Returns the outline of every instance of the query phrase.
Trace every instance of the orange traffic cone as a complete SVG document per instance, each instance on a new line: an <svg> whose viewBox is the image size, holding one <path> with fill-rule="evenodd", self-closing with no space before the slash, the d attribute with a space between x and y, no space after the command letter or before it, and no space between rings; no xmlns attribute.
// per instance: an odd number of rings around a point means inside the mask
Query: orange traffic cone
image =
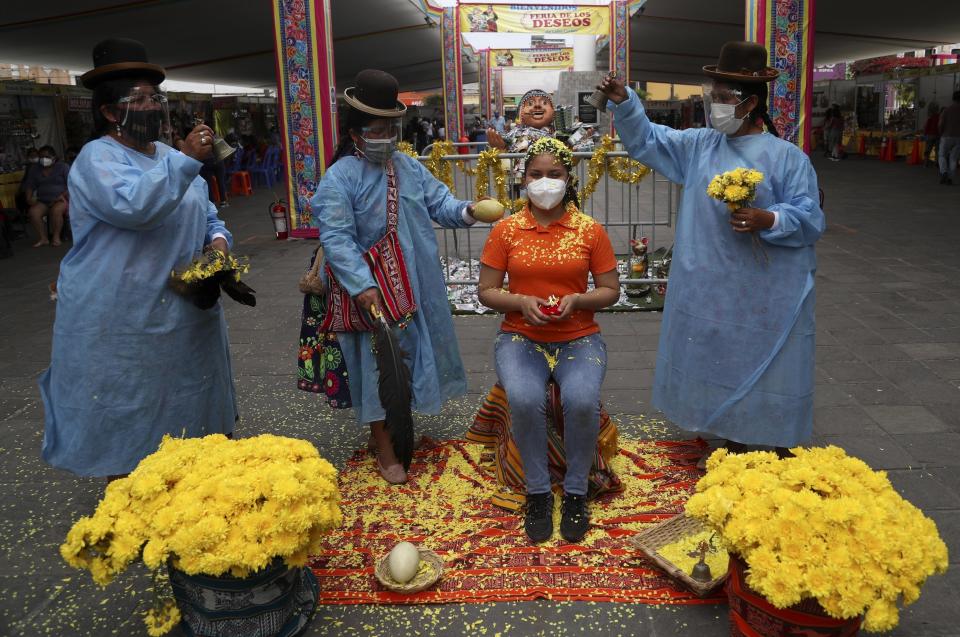
<svg viewBox="0 0 960 637"><path fill-rule="evenodd" d="M888 144L888 150L887 161L891 162L896 161L897 156L898 144L898 140L892 136Z"/></svg>
<svg viewBox="0 0 960 637"><path fill-rule="evenodd" d="M858 147L857 151L861 158L866 156L866 135L859 135L858 143Z"/></svg>
<svg viewBox="0 0 960 637"><path fill-rule="evenodd" d="M882 137L879 151L878 155L878 159L885 160L888 144L888 137Z"/></svg>
<svg viewBox="0 0 960 637"><path fill-rule="evenodd" d="M907 165L918 165L922 163L921 152L921 146L919 138L915 136L913 143L910 156L907 161Z"/></svg>

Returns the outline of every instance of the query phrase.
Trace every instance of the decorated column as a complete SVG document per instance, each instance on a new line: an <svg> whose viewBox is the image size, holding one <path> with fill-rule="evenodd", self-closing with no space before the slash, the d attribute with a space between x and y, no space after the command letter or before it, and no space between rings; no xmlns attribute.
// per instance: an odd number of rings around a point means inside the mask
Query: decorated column
<svg viewBox="0 0 960 637"><path fill-rule="evenodd" d="M447 139L453 141L458 141L463 135L462 71L461 66L461 45L459 11L459 6L444 7L441 19L441 34L443 50L443 91L445 115L445 127Z"/></svg>
<svg viewBox="0 0 960 637"><path fill-rule="evenodd" d="M609 50L610 54L609 67L611 71L615 72L618 78L625 82L629 82L629 63L630 57L629 53L630 21L630 2L626 0L614 0L610 6L611 17L610 22L610 43Z"/></svg>
<svg viewBox="0 0 960 637"><path fill-rule="evenodd" d="M746 0L746 30L745 39L763 44L767 48L770 66L777 68L782 75L771 85L769 113L781 136L799 146L807 153L810 149L812 100L814 13L816 0Z"/></svg>
<svg viewBox="0 0 960 637"><path fill-rule="evenodd" d="M491 80L491 92L494 112L500 115L505 115L504 111L503 94L503 73L502 68L497 67L490 70Z"/></svg>
<svg viewBox="0 0 960 637"><path fill-rule="evenodd" d="M491 52L488 50L479 51L478 67L479 71L478 75L480 110L481 117L484 119L484 123L489 122L492 116L491 109L491 95L490 62Z"/></svg>
<svg viewBox="0 0 960 637"><path fill-rule="evenodd" d="M311 226L312 215L309 202L336 145L336 95L330 14L331 0L274 0L275 45L278 83L278 110L286 178L286 187L291 219L290 235L296 237L317 237L317 229Z"/></svg>

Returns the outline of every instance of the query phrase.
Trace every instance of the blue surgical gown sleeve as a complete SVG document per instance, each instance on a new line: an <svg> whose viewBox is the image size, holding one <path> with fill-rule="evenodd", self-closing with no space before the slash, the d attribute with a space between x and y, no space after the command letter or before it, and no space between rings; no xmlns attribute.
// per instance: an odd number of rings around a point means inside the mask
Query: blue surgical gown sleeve
<svg viewBox="0 0 960 637"><path fill-rule="evenodd" d="M641 162L662 174L675 183L684 183L688 166L695 151L700 129L678 130L651 122L646 114L641 101L632 89L628 89L628 99L618 105L608 100L608 107L614 114L614 122L616 130L630 157Z"/></svg>
<svg viewBox="0 0 960 637"><path fill-rule="evenodd" d="M378 287L364 258L358 242L355 212L346 192L347 184L336 178L335 167L330 169L320 182L318 190L311 202L312 207L317 213L316 221L326 260L340 284L346 289L352 297L369 288Z"/></svg>
<svg viewBox="0 0 960 637"><path fill-rule="evenodd" d="M218 218L218 211L216 207L212 202L208 201L207 206L205 244L209 244L213 239L213 235L222 234L231 250L233 246L232 234L227 229L223 221Z"/></svg>
<svg viewBox="0 0 960 637"><path fill-rule="evenodd" d="M469 226L463 216L463 210L470 202L459 200L453 196L448 187L434 177L419 161L411 159L415 173L419 175L421 182L421 186L428 213L431 219L442 227L451 228L465 227Z"/></svg>
<svg viewBox="0 0 960 637"><path fill-rule="evenodd" d="M72 197L80 196L97 205L86 206L94 216L110 225L129 230L150 230L158 227L176 211L187 190L200 171L202 163L180 152L169 152L151 169L145 172L137 166L121 162L108 151L102 151L85 162L81 170L71 170L69 183Z"/></svg>
<svg viewBox="0 0 960 637"><path fill-rule="evenodd" d="M784 247L801 247L813 245L819 238L825 227L825 217L819 205L819 192L816 174L808 158L798 149L792 149L783 166L783 180L782 192L776 193L783 202L767 206L768 210L778 212L780 221L777 228L761 231L759 236L768 243Z"/></svg>

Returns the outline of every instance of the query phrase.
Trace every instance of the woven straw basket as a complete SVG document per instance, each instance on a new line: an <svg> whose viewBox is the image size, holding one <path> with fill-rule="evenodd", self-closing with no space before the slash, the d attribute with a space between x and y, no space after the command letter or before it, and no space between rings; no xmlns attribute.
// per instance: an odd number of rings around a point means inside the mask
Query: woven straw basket
<svg viewBox="0 0 960 637"><path fill-rule="evenodd" d="M673 563L658 553L659 549L685 537L697 534L707 528L699 521L682 513L674 517L659 523L628 539L628 541L641 551L669 575L680 582L699 597L706 597L719 588L728 577L727 571L707 583L695 580Z"/></svg>
<svg viewBox="0 0 960 637"><path fill-rule="evenodd" d="M388 563L388 554L383 556L376 562L375 575L378 581L386 588L397 593L410 594L426 590L435 584L443 574L443 562L439 555L428 549L418 548L421 561L426 562L431 566L431 570L423 573L418 573L410 582L404 583L397 582L391 578Z"/></svg>

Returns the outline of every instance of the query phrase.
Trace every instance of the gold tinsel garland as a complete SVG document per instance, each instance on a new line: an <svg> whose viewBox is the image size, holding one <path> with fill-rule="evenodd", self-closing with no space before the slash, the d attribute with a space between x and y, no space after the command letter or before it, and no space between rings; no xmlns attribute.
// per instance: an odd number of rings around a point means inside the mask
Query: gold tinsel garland
<svg viewBox="0 0 960 637"><path fill-rule="evenodd" d="M606 155L613 150L614 145L611 137L607 135L602 137L600 146L594 152L589 161L587 169L587 180L580 192L580 197L581 207L585 206L586 202L596 189L596 187L606 168Z"/></svg>
<svg viewBox="0 0 960 637"><path fill-rule="evenodd" d="M509 198L507 192L507 174L499 157L500 149L493 148L480 153L474 173L477 177L475 185L475 201L488 196L489 176L492 171L494 179L496 198L504 207L512 212L519 210L524 204L526 200Z"/></svg>
<svg viewBox="0 0 960 637"><path fill-rule="evenodd" d="M396 147L397 151L405 154L415 159L419 159L419 156L412 144L406 141L399 141Z"/></svg>
<svg viewBox="0 0 960 637"><path fill-rule="evenodd" d="M518 211L525 203L525 199L510 199L507 192L507 172L500 159L500 149L493 148L480 152L476 167L470 168L462 159L451 162L444 161L441 157L455 153L453 144L446 141L433 143L430 155L425 161L426 169L453 192L454 188L454 179L451 163L455 164L457 169L470 176L476 176L475 189L475 200L488 196L489 184L489 174L493 174L496 199L510 211ZM604 136L588 162L586 183L580 192L581 208L595 191L599 181L605 172L613 179L619 182L634 185L639 183L650 173L650 169L639 162L625 157L618 157L608 160L606 155L614 149L613 139L609 136ZM408 142L400 142L397 146L398 150L416 158L416 152ZM575 165L580 162L575 158Z"/></svg>
<svg viewBox="0 0 960 637"><path fill-rule="evenodd" d="M616 181L633 185L640 183L651 170L640 162L624 157L617 157L610 160L608 167L608 174Z"/></svg>
<svg viewBox="0 0 960 637"><path fill-rule="evenodd" d="M454 192L454 184L452 168L450 162L443 161L442 156L454 154L454 147L452 143L447 141L440 141L433 144L428 158L425 163L428 170L440 181L446 185L451 192Z"/></svg>

